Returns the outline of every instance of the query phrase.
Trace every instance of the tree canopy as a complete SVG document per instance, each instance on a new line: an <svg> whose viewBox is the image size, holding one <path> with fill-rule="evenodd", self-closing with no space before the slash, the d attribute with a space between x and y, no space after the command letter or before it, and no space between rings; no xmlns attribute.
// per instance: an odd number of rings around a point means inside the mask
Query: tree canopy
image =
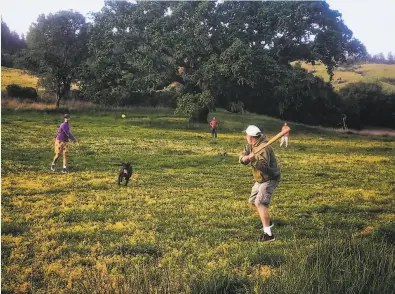
<svg viewBox="0 0 395 294"><path fill-rule="evenodd" d="M286 109L292 105L296 98L284 94L298 90L285 81L293 76L290 61L303 60L313 63L319 60L325 64L330 75L335 67L349 56L362 56L366 54L366 48L357 39L352 38L352 33L344 23L339 12L330 9L327 3L322 1L286 2L237 2L227 1L223 3L211 2L144 2L108 1L100 12L95 14L88 44L89 55L81 82L84 93L96 101L107 102L116 100L136 92L150 92L158 90L174 81L181 82L185 87L185 92L193 95L206 92L205 97L213 97L215 105L226 106L231 102L242 101L246 108L258 112L270 112L279 115L284 114ZM209 107L210 99L202 99L208 103L200 108ZM193 101L197 99L183 99L183 106L186 101Z"/></svg>
<svg viewBox="0 0 395 294"><path fill-rule="evenodd" d="M23 49L26 48L26 41L23 35L21 37L15 32L10 30L7 24L2 20L1 21L1 65L8 67L13 67L13 60L15 55Z"/></svg>

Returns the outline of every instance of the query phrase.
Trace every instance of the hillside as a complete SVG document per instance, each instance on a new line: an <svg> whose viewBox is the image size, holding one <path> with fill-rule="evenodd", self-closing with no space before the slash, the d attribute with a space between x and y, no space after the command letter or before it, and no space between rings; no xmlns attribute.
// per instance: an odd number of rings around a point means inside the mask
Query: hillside
<svg viewBox="0 0 395 294"><path fill-rule="evenodd" d="M7 85L11 84L15 84L19 85L23 87L31 87L36 88L37 86L38 78L34 76L28 75L25 71L17 69L4 67L1 67L1 90L3 91L5 90Z"/></svg>
<svg viewBox="0 0 395 294"><path fill-rule="evenodd" d="M392 138L342 134L291 123L290 146L285 150L276 142L273 147L282 168L282 179L270 207L277 241L270 244L257 243L260 234L259 219L247 202L252 187L251 168L238 163L238 155L246 142L242 131L249 124L258 124L271 138L278 132L283 122L265 116L232 114L222 111L213 114L220 122L219 137L215 140L210 137L208 126L188 124L186 117L174 115L171 110L133 109L102 111L72 110L72 131L80 143L70 145L69 161L70 173L65 175L58 171L54 173L49 169L53 154L53 137L61 120L61 114L41 111L17 111L2 108L2 290L7 293L232 293L343 293L345 288L349 293L395 293L395 264L393 243L395 239L395 209L393 205L395 146ZM134 174L128 187L120 187L116 183L120 160L133 162Z"/></svg>
<svg viewBox="0 0 395 294"><path fill-rule="evenodd" d="M1 67L1 91L5 91L7 85L11 84L15 84L19 85L23 87L31 87L36 89L38 87L37 82L38 84L38 78L35 76L30 75L26 72L23 70L11 68L3 67ZM73 83L72 88L73 89L78 89L78 87L74 84ZM44 89L39 87L39 91L43 91Z"/></svg>
<svg viewBox="0 0 395 294"><path fill-rule="evenodd" d="M350 83L363 81L364 82L378 82L382 85L384 89L388 91L395 92L395 64L362 64L360 65L355 65L347 68L343 67L337 68L334 72L334 77L332 83L337 90L341 88ZM301 66L306 69L323 78L324 80L329 81L329 76L327 73L324 65L319 63L313 66L313 65L302 62ZM335 82L341 78L342 82L341 83Z"/></svg>

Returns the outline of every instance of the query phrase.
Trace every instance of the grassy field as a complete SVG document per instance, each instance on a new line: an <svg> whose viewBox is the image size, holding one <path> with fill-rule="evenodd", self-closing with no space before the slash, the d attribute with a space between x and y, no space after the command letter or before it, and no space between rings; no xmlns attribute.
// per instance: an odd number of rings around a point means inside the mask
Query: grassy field
<svg viewBox="0 0 395 294"><path fill-rule="evenodd" d="M251 169L238 164L238 155L246 141L242 131L250 122L263 127L271 138L280 130L282 122L265 116L231 114L220 111L214 114L220 122L219 138L213 140L206 125L188 125L186 117L174 116L170 110L140 109L72 112L72 131L80 142L71 146L69 157L70 174L52 173L49 168L53 153L53 137L61 121L61 115L48 111L21 111L2 107L2 293L395 293L395 208L394 203L395 181L395 143L392 137L372 137L344 134L291 123L290 146L286 149L275 144L274 149L282 167L282 181L275 193L271 207L276 241L270 244L258 243L259 219L247 202L252 184ZM133 162L134 174L128 187L118 186L116 180L120 160Z"/></svg>
<svg viewBox="0 0 395 294"><path fill-rule="evenodd" d="M384 89L388 91L395 92L395 64L363 64L359 65L355 65L349 68L338 67L334 72L333 82L340 78L346 82L340 83L333 83L335 89L339 89L350 83L357 82L378 82L382 85ZM321 76L324 80L329 81L329 75L327 74L325 66L322 64L313 65L304 63L301 63L302 67L310 71L313 71L316 75Z"/></svg>

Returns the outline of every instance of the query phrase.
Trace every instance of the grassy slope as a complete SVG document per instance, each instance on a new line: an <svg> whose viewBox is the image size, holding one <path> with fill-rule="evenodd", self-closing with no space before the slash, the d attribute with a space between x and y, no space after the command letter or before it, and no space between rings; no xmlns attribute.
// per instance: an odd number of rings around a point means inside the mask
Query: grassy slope
<svg viewBox="0 0 395 294"><path fill-rule="evenodd" d="M334 72L334 76L333 80L336 81L339 77L347 82L340 84L334 83L335 88L339 89L343 87L349 83L362 81L369 82L379 82L382 84L383 88L389 91L395 92L395 84L385 81L386 78L390 78L395 80L395 64L390 65L388 64L364 64L360 65L356 65L352 68L346 68L338 67ZM315 73L325 79L323 80L329 81L329 77L323 64L318 64L314 66L310 64L302 63L302 67L310 71L315 71Z"/></svg>
<svg viewBox="0 0 395 294"><path fill-rule="evenodd" d="M19 85L23 87L30 87L37 88L38 78L34 76L28 75L25 71L17 69L4 67L1 67L1 91L5 91L6 90L6 86L10 84L15 84ZM72 84L72 89L78 89L78 87L74 84ZM41 91L45 90L43 88L39 88L40 92Z"/></svg>
<svg viewBox="0 0 395 294"><path fill-rule="evenodd" d="M241 130L251 123L263 126L271 137L279 131L282 122L264 116L215 113L221 124L218 140L211 139L206 126L187 125L185 117L177 117L164 110L125 110L127 118L121 119L121 112L73 114L72 130L81 142L72 146L69 157L71 174L65 175L48 171L53 154L51 140L60 122L60 115L39 113L2 110L2 286L4 291L33 291L58 293L67 289L73 293L91 293L94 289L109 290L120 286L126 292L149 293L224 293L264 291L270 293L339 293L346 289L357 292L389 293L394 290L394 247L371 240L373 236L379 237L395 221L394 186L395 143L388 137L371 138L354 135L341 135L300 125L292 125L289 149L280 149L276 143L274 148L283 170L283 179L273 199L271 209L275 224L274 231L278 240L270 245L255 242L261 231L254 227L260 222L247 203L252 183L250 168L236 163L245 140ZM133 179L127 188L115 184L118 167L113 165L121 159L133 161L135 170ZM221 156L225 151L230 156Z"/></svg>
<svg viewBox="0 0 395 294"><path fill-rule="evenodd" d="M7 85L12 84L17 84L24 87L31 87L36 88L38 79L36 77L26 74L23 70L15 69L11 68L1 67L1 91L5 91Z"/></svg>

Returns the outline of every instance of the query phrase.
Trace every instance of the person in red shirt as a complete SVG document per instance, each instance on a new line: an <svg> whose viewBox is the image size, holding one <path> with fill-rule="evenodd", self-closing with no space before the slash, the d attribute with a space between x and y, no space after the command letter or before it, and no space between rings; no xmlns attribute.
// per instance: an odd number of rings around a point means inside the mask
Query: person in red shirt
<svg viewBox="0 0 395 294"><path fill-rule="evenodd" d="M285 141L285 147L289 146L288 145L289 139L289 132L287 132L281 139L280 146L281 148ZM285 122L281 129L281 131L285 130L287 127L287 123Z"/></svg>
<svg viewBox="0 0 395 294"><path fill-rule="evenodd" d="M210 122L209 124L211 128L211 133L214 138L217 138L217 134L218 124L219 124L215 117L213 117L213 118Z"/></svg>

